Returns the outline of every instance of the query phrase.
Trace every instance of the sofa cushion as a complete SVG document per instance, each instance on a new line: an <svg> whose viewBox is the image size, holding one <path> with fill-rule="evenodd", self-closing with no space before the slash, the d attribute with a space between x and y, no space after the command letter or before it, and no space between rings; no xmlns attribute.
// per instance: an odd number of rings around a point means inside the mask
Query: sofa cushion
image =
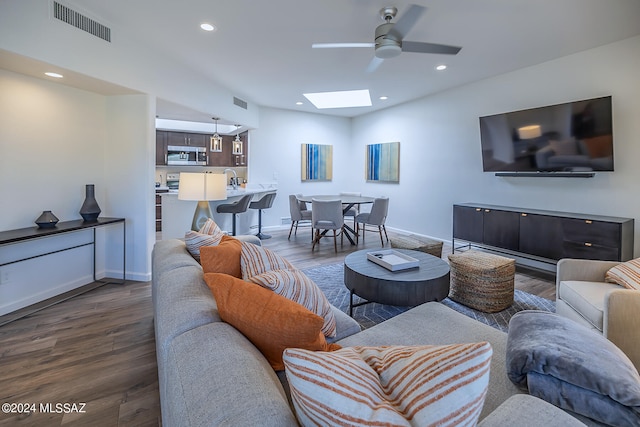
<svg viewBox="0 0 640 427"><path fill-rule="evenodd" d="M608 282L615 283L630 289L640 290L640 257L632 260L619 264L606 272L605 279Z"/></svg>
<svg viewBox="0 0 640 427"><path fill-rule="evenodd" d="M528 389L529 393L564 409L572 411L610 425L623 426L640 426L640 376L632 363L622 351L601 335L571 320L553 313L538 311L522 311L514 315L510 321L507 345L507 374L513 382Z"/></svg>
<svg viewBox="0 0 640 427"><path fill-rule="evenodd" d="M307 277L304 273L298 270L280 270L267 271L261 274L250 277L248 280L302 305L314 313L320 316L325 320L322 329L325 336L330 337L335 337L336 333L336 320L331 305L324 294L312 280Z"/></svg>
<svg viewBox="0 0 640 427"><path fill-rule="evenodd" d="M295 269L292 264L283 257L279 255L270 249L245 243L243 241L241 255L241 264L242 276L245 280L268 271L283 269Z"/></svg>
<svg viewBox="0 0 640 427"><path fill-rule="evenodd" d="M611 283L583 281L561 281L559 287L559 294L558 298L562 300L574 310L580 314L592 325L601 332L603 331L603 325L605 294L612 289L619 289L619 286Z"/></svg>
<svg viewBox="0 0 640 427"><path fill-rule="evenodd" d="M232 325L247 337L263 354L275 370L285 369L282 360L283 351L290 347L328 351L341 348L338 344L328 344L321 330L324 322L323 318L313 313L303 306L262 287L225 274L217 273L206 273L204 277L216 300L219 314L223 321Z"/></svg>
<svg viewBox="0 0 640 427"><path fill-rule="evenodd" d="M386 425L405 426L440 425L475 425L482 409L489 380L489 369L492 352L490 344L483 342L442 346L396 346L344 348L330 353L315 353L298 349L286 349L283 357L292 398L298 420L304 426L329 425L349 425L372 426Z"/></svg>
<svg viewBox="0 0 640 427"><path fill-rule="evenodd" d="M228 323L216 322L191 330L179 336L172 342L166 359L167 387L161 395L163 426L249 426L256 425L272 427L297 426L296 419L292 412L283 389L273 370L254 345Z"/></svg>
<svg viewBox="0 0 640 427"><path fill-rule="evenodd" d="M240 258L242 242L232 237L224 235L218 246L204 246L200 248L202 269L204 273L223 273L231 275L235 277L242 278L240 263ZM245 243L248 245L255 246L251 244Z"/></svg>
<svg viewBox="0 0 640 427"><path fill-rule="evenodd" d="M514 425L514 421L517 420L515 424L519 427L535 427L561 425L564 427L584 427L585 425L576 418L559 408L539 398L526 394L518 394L509 398L487 417L478 424L478 427L501 427Z"/></svg>

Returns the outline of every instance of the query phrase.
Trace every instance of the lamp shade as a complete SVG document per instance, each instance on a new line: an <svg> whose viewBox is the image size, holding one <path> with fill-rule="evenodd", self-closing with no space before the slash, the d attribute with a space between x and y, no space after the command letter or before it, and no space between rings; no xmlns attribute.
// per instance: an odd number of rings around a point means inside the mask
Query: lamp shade
<svg viewBox="0 0 640 427"><path fill-rule="evenodd" d="M226 189L226 174L198 173L180 173L178 199L182 200L201 201L225 200L227 198Z"/></svg>
<svg viewBox="0 0 640 427"><path fill-rule="evenodd" d="M537 138L541 136L541 129L540 125L529 125L531 126L526 126L518 128L518 135L520 139L530 139Z"/></svg>

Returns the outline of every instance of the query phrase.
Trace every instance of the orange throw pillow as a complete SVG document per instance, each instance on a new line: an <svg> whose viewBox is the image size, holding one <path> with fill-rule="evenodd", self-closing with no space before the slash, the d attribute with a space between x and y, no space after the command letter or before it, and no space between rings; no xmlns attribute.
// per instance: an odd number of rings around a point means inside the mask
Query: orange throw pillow
<svg viewBox="0 0 640 427"><path fill-rule="evenodd" d="M204 246L200 248L200 260L204 273L224 273L238 278L242 277L240 258L242 245L241 241L232 237L225 235L217 246Z"/></svg>
<svg viewBox="0 0 640 427"><path fill-rule="evenodd" d="M215 298L221 319L236 328L260 350L274 370L284 370L283 351L288 348L299 348L314 351L330 351L340 349L340 345L327 343L321 329L325 320L303 306L260 286L221 273L208 273L203 276Z"/></svg>

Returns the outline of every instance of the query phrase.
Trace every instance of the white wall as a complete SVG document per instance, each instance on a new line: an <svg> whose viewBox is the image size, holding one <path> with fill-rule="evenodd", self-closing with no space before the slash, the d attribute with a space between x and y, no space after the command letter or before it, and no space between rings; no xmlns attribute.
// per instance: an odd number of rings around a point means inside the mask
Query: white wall
<svg viewBox="0 0 640 427"><path fill-rule="evenodd" d="M127 218L127 278L138 280L150 280L150 248L154 238L153 185L155 137L154 124L155 99L144 95L108 97L6 71L0 70L0 201L2 208L0 231L35 226L34 222L43 210L50 210L62 221L80 219L79 211L85 197L85 184L94 184L98 203L104 216ZM53 257L45 257L23 264L13 264L0 268L0 314L80 286L92 281L91 259L92 247L61 253ZM122 270L122 227L111 226L99 230L97 238L97 277L117 276ZM90 241L90 232L37 241L29 245L0 246L0 263L11 261L20 254L26 256L33 250L39 251Z"/></svg>
<svg viewBox="0 0 640 427"><path fill-rule="evenodd" d="M367 143L401 141L400 184L392 189L376 184L364 184L362 178L364 164L355 162L354 179L361 183L363 194L386 192L391 196L388 226L450 240L452 231L452 204L462 202L477 202L512 206L636 218L635 253L640 253L640 200L637 189L640 173L637 162L640 157L640 120L640 86L637 79L640 74L640 36L489 79L354 119L353 124L353 158L363 151ZM482 172L478 117L486 115L607 95L613 96L615 173L599 173L592 179L561 178L503 178Z"/></svg>
<svg viewBox="0 0 640 427"><path fill-rule="evenodd" d="M351 119L269 108L260 108L260 127L249 132L249 183L261 183L277 181L278 193L272 208L263 212L263 225L269 226L280 225L282 217L289 217L288 195L298 193L309 194L335 194L338 189L349 191L353 185L358 186L359 182L353 182L353 165L362 162L362 156L358 154L354 159L351 144ZM301 182L301 147L302 143L323 144L333 145L333 181ZM257 224L257 217L253 224Z"/></svg>
<svg viewBox="0 0 640 427"><path fill-rule="evenodd" d="M0 48L128 88L133 89L225 119L251 127L258 126L258 106L250 102L247 111L232 104L234 95L251 102L242 95L229 91L206 75L207 70L192 69L178 63L170 61L161 53L138 43L137 27L112 27L110 43L75 28L52 17L51 1L35 0L3 0L0 4ZM96 17L81 9L81 1L72 8L108 25L103 17Z"/></svg>

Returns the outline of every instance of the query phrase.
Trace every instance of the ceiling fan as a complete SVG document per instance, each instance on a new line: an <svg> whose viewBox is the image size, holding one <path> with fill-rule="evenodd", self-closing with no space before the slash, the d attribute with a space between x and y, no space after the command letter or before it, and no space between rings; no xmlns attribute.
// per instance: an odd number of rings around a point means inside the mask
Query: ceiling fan
<svg viewBox="0 0 640 427"><path fill-rule="evenodd" d="M380 16L386 22L377 27L375 31L375 39L374 43L316 43L312 44L312 48L340 48L363 47L375 47L375 56L367 68L367 72L372 72L376 70L385 59L391 58L397 56L402 52L409 52L456 55L461 49L461 47L446 45L423 42L405 41L404 38L426 10L426 7L413 4L408 9L395 23L391 22L397 13L397 8L393 7L385 7L380 10Z"/></svg>

